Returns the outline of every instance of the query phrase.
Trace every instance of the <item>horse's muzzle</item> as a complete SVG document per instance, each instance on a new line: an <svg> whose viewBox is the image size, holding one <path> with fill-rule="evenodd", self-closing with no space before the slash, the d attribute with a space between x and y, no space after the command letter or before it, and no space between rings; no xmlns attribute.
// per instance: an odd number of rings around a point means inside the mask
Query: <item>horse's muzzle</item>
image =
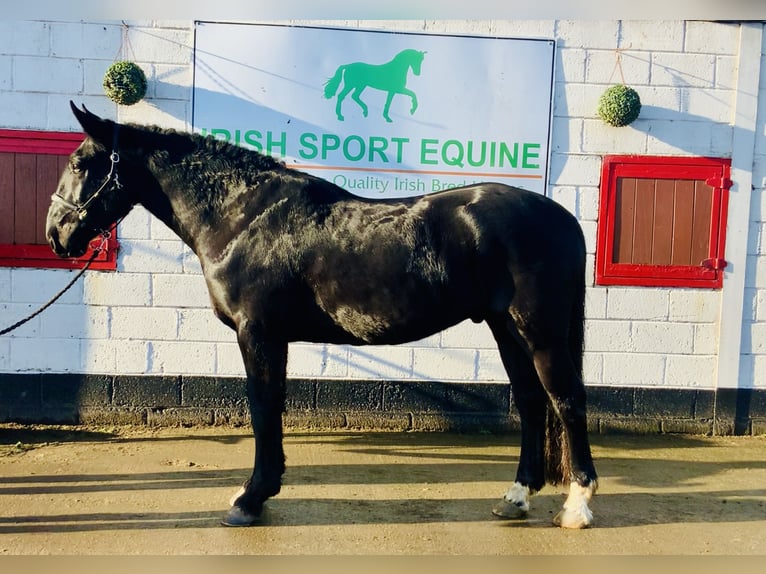
<svg viewBox="0 0 766 574"><path fill-rule="evenodd" d="M48 243L55 254L60 257L64 258L81 257L87 250L88 244L86 241L83 247L74 251L71 246L72 242L68 241L68 246L64 246L61 241L59 231L57 227L53 226L48 229L46 235Z"/></svg>
<svg viewBox="0 0 766 574"><path fill-rule="evenodd" d="M55 254L61 257L66 256L65 251L63 247L59 241L58 234L58 230L54 227L48 229L46 234L48 242L51 248Z"/></svg>

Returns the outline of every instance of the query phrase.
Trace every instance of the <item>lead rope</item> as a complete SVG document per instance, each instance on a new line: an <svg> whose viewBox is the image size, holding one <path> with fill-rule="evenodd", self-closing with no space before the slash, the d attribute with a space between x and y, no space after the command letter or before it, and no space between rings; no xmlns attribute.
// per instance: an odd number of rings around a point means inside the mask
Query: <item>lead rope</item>
<svg viewBox="0 0 766 574"><path fill-rule="evenodd" d="M4 335L14 330L28 322L35 317L40 314L52 305L67 291L71 288L88 269L99 254L103 251L108 240L111 236L111 231L106 231L101 234L102 238L100 245L95 250L84 266L67 285L56 294L44 305L33 313L25 318L0 331L0 336Z"/></svg>

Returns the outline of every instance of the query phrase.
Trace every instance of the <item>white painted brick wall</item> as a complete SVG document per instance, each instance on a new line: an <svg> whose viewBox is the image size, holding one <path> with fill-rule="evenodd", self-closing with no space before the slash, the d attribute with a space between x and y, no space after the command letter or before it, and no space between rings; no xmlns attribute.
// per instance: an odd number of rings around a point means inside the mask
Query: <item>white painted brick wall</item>
<svg viewBox="0 0 766 574"><path fill-rule="evenodd" d="M181 340L219 342L236 342L236 335L234 331L218 320L210 309L191 308L182 308L178 310L178 321L177 338Z"/></svg>
<svg viewBox="0 0 766 574"><path fill-rule="evenodd" d="M615 386L659 386L664 382L666 356L662 354L641 354L630 352L632 353L605 353L603 357L603 384Z"/></svg>
<svg viewBox="0 0 766 574"><path fill-rule="evenodd" d="M650 85L665 86L710 88L714 86L715 74L715 57L707 54L687 54L654 52L652 56Z"/></svg>
<svg viewBox="0 0 766 574"><path fill-rule="evenodd" d="M688 322L699 322L712 323L718 321L720 303L718 293L714 291L692 290L670 290L669 295L668 317L671 321Z"/></svg>
<svg viewBox="0 0 766 574"><path fill-rule="evenodd" d="M715 374L716 368L716 359L712 356L682 355L669 355L667 358L665 378L665 383L669 386L680 388L709 388L711 377Z"/></svg>
<svg viewBox="0 0 766 574"><path fill-rule="evenodd" d="M10 352L11 338L7 337L0 339L0 372L7 372L11 370L11 359Z"/></svg>
<svg viewBox="0 0 766 574"><path fill-rule="evenodd" d="M649 50L659 52L682 52L683 44L686 23L678 21L644 20L627 20L620 23L621 47L626 49Z"/></svg>
<svg viewBox="0 0 766 574"><path fill-rule="evenodd" d="M648 146L648 135L639 129L627 128L619 128L607 125L600 120L584 120L582 141L584 150L588 150L592 153L610 154L616 149L620 149L623 153L636 155L645 154Z"/></svg>
<svg viewBox="0 0 766 574"><path fill-rule="evenodd" d="M111 373L122 372L117 365L117 356L122 353L125 342L111 339L83 339L81 343L81 357L80 364L75 367L75 372L81 372L107 374Z"/></svg>
<svg viewBox="0 0 766 574"><path fill-rule="evenodd" d="M640 353L690 354L693 350L694 338L694 326L688 323L650 322L634 322L631 334L631 350Z"/></svg>
<svg viewBox="0 0 766 574"><path fill-rule="evenodd" d="M554 37L557 41L549 194L581 220L588 248L588 272L585 379L591 385L711 388L715 381L721 291L685 289L602 287L592 286L602 155L615 153L728 156L731 152L732 120L737 73L739 30L738 24L684 21L577 21L573 20L463 21L374 20L324 23L330 25L405 31L528 37ZM91 272L49 312L0 341L0 372L179 373L242 376L244 372L234 334L214 318L198 260L165 226L138 207L119 225L121 247L117 273ZM67 107L70 98L107 117L184 129L190 126L193 30L191 22L128 20L131 56L143 66L149 80L148 99L130 107L118 107L104 96L101 84L104 71L121 52L123 26L116 22L0 22L0 128L79 130ZM295 377L472 381L480 382L506 380L502 365L487 326L466 322L443 333L399 347L362 348L303 344L291 344L288 373ZM763 238L766 225L766 112L761 111L758 121L747 275L746 325L743 330L742 378L746 385L766 387L766 256ZM10 323L45 301L71 277L70 272L0 269L0 323ZM605 126L596 115L598 99L607 85L623 79L638 90L643 104L640 118L628 128ZM762 58L760 101L766 111L766 61ZM622 77L615 66L617 48L621 55Z"/></svg>
<svg viewBox="0 0 766 574"><path fill-rule="evenodd" d="M427 380L472 381L476 380L475 374L477 369L478 350L469 349L443 349L423 348L414 350L413 375L416 379Z"/></svg>
<svg viewBox="0 0 766 574"><path fill-rule="evenodd" d="M120 340L115 339L119 344L119 352L116 353L116 372L120 374L142 374L152 372L149 367L150 347L152 343L144 340L140 341Z"/></svg>
<svg viewBox="0 0 766 574"><path fill-rule="evenodd" d="M762 55L760 73L759 110L756 122L753 175L752 183L750 236L748 242L748 249L743 337L743 351L740 362L740 381L745 381L756 388L766 388L766 355L763 351L766 346L766 272L766 257L763 236L766 219L766 199L764 195L766 184L766 113L763 106L766 101L766 59ZM766 54L766 33L763 37L762 54Z"/></svg>
<svg viewBox="0 0 766 574"><path fill-rule="evenodd" d="M100 24L77 22L55 22L50 24L50 51L48 55L52 56L56 59L66 58L76 60L83 60L96 58L109 61L120 58L120 49L122 37L122 28L119 24L109 23Z"/></svg>
<svg viewBox="0 0 766 574"><path fill-rule="evenodd" d="M205 281L201 275L168 274L157 274L151 276L152 296L153 305L183 308L193 308L197 307L210 308L210 300Z"/></svg>
<svg viewBox="0 0 766 574"><path fill-rule="evenodd" d="M296 343L290 346L288 357L288 376L299 378L309 378L319 376L330 378L346 378L348 370L348 357L345 352L342 357L328 353L327 345L312 345Z"/></svg>
<svg viewBox="0 0 766 574"><path fill-rule="evenodd" d="M587 55L585 81L591 84L600 84L609 85L624 82L629 85L646 85L650 83L651 71L651 63L648 52L621 49L619 53L613 50L588 50Z"/></svg>
<svg viewBox="0 0 766 574"><path fill-rule="evenodd" d="M12 58L7 56L0 56L0 90L6 91L12 89Z"/></svg>
<svg viewBox="0 0 766 574"><path fill-rule="evenodd" d="M739 35L739 26L735 23L724 24L720 23L697 21L690 21L685 23L684 50L690 53L707 53L736 55L737 51Z"/></svg>
<svg viewBox="0 0 766 574"><path fill-rule="evenodd" d="M508 382L508 376L503 365L498 351L494 349L481 349L478 353L476 378L481 381L500 382Z"/></svg>
<svg viewBox="0 0 766 574"><path fill-rule="evenodd" d="M11 270L7 268L0 268L0 301L7 301L11 300Z"/></svg>
<svg viewBox="0 0 766 574"><path fill-rule="evenodd" d="M593 48L612 49L617 48L620 27L620 23L616 21L581 21L564 20L557 23L556 29L557 41L566 48Z"/></svg>
<svg viewBox="0 0 766 574"><path fill-rule="evenodd" d="M84 276L83 300L87 305L128 306L150 306L152 297L150 288L152 275L145 274L97 273L91 273Z"/></svg>
<svg viewBox="0 0 766 574"><path fill-rule="evenodd" d="M211 343L188 341L165 341L158 340L149 342L148 351L149 373L156 374L198 374L202 373L211 374L216 373L216 346Z"/></svg>
<svg viewBox="0 0 766 574"><path fill-rule="evenodd" d="M54 271L31 269L13 269L11 273L11 302L16 303L41 303L46 302L59 291L70 278L69 273L61 271ZM57 301L62 304L80 303L83 299L84 287L83 282L77 282Z"/></svg>
<svg viewBox="0 0 766 574"><path fill-rule="evenodd" d="M121 306L111 308L111 336L117 339L140 340L176 340L178 336L178 311L170 308L142 307L131 307Z"/></svg>
<svg viewBox="0 0 766 574"><path fill-rule="evenodd" d="M667 319L669 311L669 289L617 288L609 287L607 297L607 317L614 319L657 320Z"/></svg>
<svg viewBox="0 0 766 574"><path fill-rule="evenodd" d="M57 339L23 338L14 337L10 339L10 349L11 367L14 372L72 372L80 365L81 347L81 339Z"/></svg>
<svg viewBox="0 0 766 574"><path fill-rule="evenodd" d="M52 24L45 22L17 21L0 21L0 54L5 54L29 56L47 56L50 52L51 36L50 29Z"/></svg>
<svg viewBox="0 0 766 574"><path fill-rule="evenodd" d="M137 239L121 246L118 268L118 272L131 273L182 273L183 257L183 243L177 239L172 241L146 240Z"/></svg>
<svg viewBox="0 0 766 574"><path fill-rule="evenodd" d="M718 347L718 327L717 323L702 323L700 324L695 324L694 345L694 355L716 355Z"/></svg>
<svg viewBox="0 0 766 574"><path fill-rule="evenodd" d="M107 339L110 335L110 320L109 309L105 307L59 304L46 311L46 316L39 330L39 338L79 339Z"/></svg>
<svg viewBox="0 0 766 574"><path fill-rule="evenodd" d="M404 380L412 378L414 357L425 350L409 347L354 347L349 350L348 361L348 377L354 379L373 379ZM442 373L450 372L446 370Z"/></svg>

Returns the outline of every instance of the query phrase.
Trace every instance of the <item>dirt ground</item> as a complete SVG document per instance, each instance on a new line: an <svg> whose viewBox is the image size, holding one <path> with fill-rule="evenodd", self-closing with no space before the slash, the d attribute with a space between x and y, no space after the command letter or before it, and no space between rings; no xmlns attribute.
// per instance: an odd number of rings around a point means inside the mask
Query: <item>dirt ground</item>
<svg viewBox="0 0 766 574"><path fill-rule="evenodd" d="M529 519L517 522L501 521L490 515L492 504L504 493L514 477L519 451L518 436L441 433L338 433L287 431L285 442L288 467L282 492L268 503L261 526L228 529L219 524L231 496L250 472L254 448L251 436L245 428L103 428L0 425L0 555L492 555L766 555L766 437L702 437L683 435L596 435L591 438L601 485L592 503L595 525L584 531L567 531L552 526L551 521L564 499L562 489L548 487L532 499Z"/></svg>

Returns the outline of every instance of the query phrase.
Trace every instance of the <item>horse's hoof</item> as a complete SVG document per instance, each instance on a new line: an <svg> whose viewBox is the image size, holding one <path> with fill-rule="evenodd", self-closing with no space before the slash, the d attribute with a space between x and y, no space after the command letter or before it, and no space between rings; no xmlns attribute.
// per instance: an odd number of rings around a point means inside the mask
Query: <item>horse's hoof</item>
<svg viewBox="0 0 766 574"><path fill-rule="evenodd" d="M553 524L562 528L575 529L581 529L588 528L592 523L593 519L592 514L586 507L585 511L579 512L566 509L561 510L553 519Z"/></svg>
<svg viewBox="0 0 766 574"><path fill-rule="evenodd" d="M251 526L260 521L260 515L255 515L247 512L239 507L235 506L229 510L227 514L221 522L223 526L240 527Z"/></svg>
<svg viewBox="0 0 766 574"><path fill-rule="evenodd" d="M503 519L515 520L516 519L522 519L527 518L528 510L523 503L515 503L503 498L492 507L492 514L497 517Z"/></svg>

